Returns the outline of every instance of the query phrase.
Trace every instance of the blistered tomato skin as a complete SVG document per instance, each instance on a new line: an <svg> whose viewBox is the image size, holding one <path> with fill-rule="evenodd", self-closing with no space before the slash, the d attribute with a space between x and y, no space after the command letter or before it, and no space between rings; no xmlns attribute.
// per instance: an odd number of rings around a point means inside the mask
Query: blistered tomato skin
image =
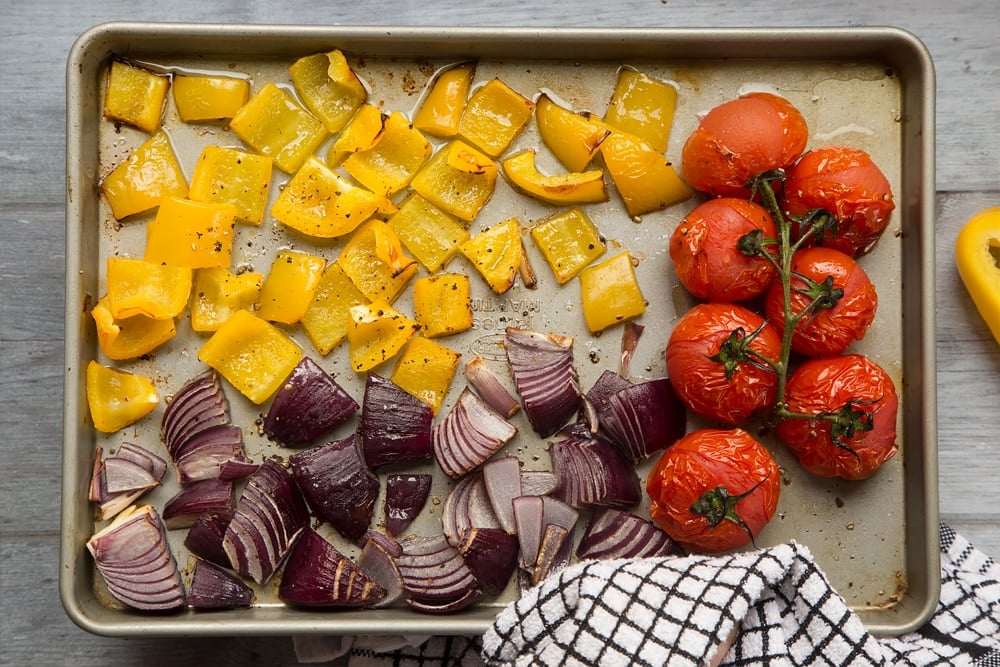
<svg viewBox="0 0 1000 667"><path fill-rule="evenodd" d="M816 308L799 320L791 339L792 349L801 354L812 357L844 353L850 345L864 337L876 315L878 299L875 287L862 266L849 256L839 251L824 247L813 247L800 250L792 257L791 298L791 313L793 317L801 313L816 297L809 290L827 295L832 289L843 292L832 306ZM776 281L770 286L765 297L765 311L769 321L780 330L784 329L783 295L780 283ZM831 279L830 289L823 289L821 284Z"/></svg>
<svg viewBox="0 0 1000 667"><path fill-rule="evenodd" d="M739 428L731 430L702 429L687 435L666 450L647 479L646 488L651 500L650 517L673 539L690 551L715 553L737 548L752 542L751 533L755 538L775 513L780 496L780 471L771 454L745 431ZM721 486L732 505L731 510L722 517L703 511L707 501L719 499L718 491Z"/></svg>
<svg viewBox="0 0 1000 667"><path fill-rule="evenodd" d="M703 202L691 211L674 230L670 242L669 250L679 280L692 295L705 301L736 302L748 300L763 293L778 274L773 263L763 256L747 256L739 248L740 237L758 230L765 238L774 239L777 235L775 224L770 214L761 206L748 200L733 198L718 198Z"/></svg>
<svg viewBox="0 0 1000 667"><path fill-rule="evenodd" d="M886 177L867 152L847 146L826 146L809 151L787 171L785 186L787 212L793 216L801 216L813 209L824 209L837 219L836 230L831 234L825 234L820 241L822 245L836 249L855 257L870 252L887 226L890 214L895 207L891 187Z"/></svg>
<svg viewBox="0 0 1000 667"><path fill-rule="evenodd" d="M788 418L777 426L777 435L798 458L803 467L820 477L838 477L850 480L866 479L898 451L896 427L898 396L892 379L882 368L862 355L849 354L810 360L802 364L787 381L786 402L789 411L806 415L841 413L843 418L836 425L825 419Z"/></svg>
<svg viewBox="0 0 1000 667"><path fill-rule="evenodd" d="M751 93L715 107L706 115L685 143L682 153L682 171L685 179L694 189L716 196L750 198L747 183L753 177L770 170L789 167L807 147L808 127L801 113L787 99L768 93Z"/></svg>
<svg viewBox="0 0 1000 667"><path fill-rule="evenodd" d="M665 353L667 374L680 398L693 412L707 418L735 425L743 422L759 409L770 407L775 402L777 389L777 374L764 360L779 360L781 353L781 340L776 330L761 317L743 306L733 304L707 303L694 306L678 320L668 342Z"/></svg>

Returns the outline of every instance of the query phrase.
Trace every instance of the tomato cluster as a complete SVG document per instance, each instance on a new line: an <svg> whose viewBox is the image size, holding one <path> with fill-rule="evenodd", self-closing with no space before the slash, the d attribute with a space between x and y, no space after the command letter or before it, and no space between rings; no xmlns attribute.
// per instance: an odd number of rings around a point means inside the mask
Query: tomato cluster
<svg viewBox="0 0 1000 667"><path fill-rule="evenodd" d="M706 115L684 145L682 171L691 186L709 196L683 219L671 236L669 250L680 283L701 302L679 318L665 348L667 374L690 411L727 428L700 429L667 450L647 480L652 518L681 544L702 551L718 551L748 544L774 514L781 483L771 454L741 427L755 413L767 413L778 437L808 471L819 476L864 480L896 453L897 392L889 375L869 358L848 352L851 345L865 336L876 315L878 299L874 285L857 259L871 250L886 227L894 203L888 180L866 152L849 146L823 146L806 151L808 128L802 115L789 101L770 93L753 93L721 104Z"/></svg>

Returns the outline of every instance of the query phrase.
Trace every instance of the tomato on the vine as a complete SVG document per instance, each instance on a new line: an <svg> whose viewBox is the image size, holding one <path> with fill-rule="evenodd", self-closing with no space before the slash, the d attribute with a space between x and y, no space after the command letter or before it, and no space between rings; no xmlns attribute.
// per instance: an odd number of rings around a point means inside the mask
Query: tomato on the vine
<svg viewBox="0 0 1000 667"><path fill-rule="evenodd" d="M764 207L745 199L723 197L705 201L689 212L675 229L670 240L669 253L674 263L678 279L691 294L702 300L720 302L736 302L748 300L762 294L777 273L775 265L764 256L748 254L741 250L741 238L749 234L758 234L762 238L775 240L777 233L773 218Z"/></svg>
<svg viewBox="0 0 1000 667"><path fill-rule="evenodd" d="M802 114L786 99L770 93L757 92L748 94L721 104L708 112L687 140L682 151L682 173L689 185L698 190L716 196L749 197L748 181L759 174L791 165L807 147L808 129Z"/></svg>
<svg viewBox="0 0 1000 667"><path fill-rule="evenodd" d="M740 547L752 542L775 513L780 495L780 471L770 452L745 431L739 428L731 430L703 429L692 432L665 450L646 482L646 489L651 499L650 517L674 540L689 550L705 552L719 552Z"/></svg>
<svg viewBox="0 0 1000 667"><path fill-rule="evenodd" d="M792 256L790 287L791 317L801 316L792 335L791 342L792 349L801 354L812 357L824 356L843 353L852 343L863 338L874 319L878 303L876 289L864 269L851 257L837 250L818 246L800 249ZM767 319L781 331L785 326L782 284L776 280L768 289L764 302Z"/></svg>
<svg viewBox="0 0 1000 667"><path fill-rule="evenodd" d="M702 416L731 424L740 424L757 410L771 406L775 400L777 388L777 375L771 364L781 356L781 339L776 330L759 315L738 304L705 303L694 306L679 319L668 341L665 353L667 374L680 399L694 412Z"/></svg>
<svg viewBox="0 0 1000 667"><path fill-rule="evenodd" d="M830 213L837 221L833 233L825 233L817 242L840 250L852 256L862 255L871 250L888 224L889 214L895 208L891 187L886 177L867 152L856 148L844 146L826 146L810 150L787 170L784 188L787 213L798 218L815 209L822 209Z"/></svg>
<svg viewBox="0 0 1000 667"><path fill-rule="evenodd" d="M865 356L852 354L807 360L788 379L786 394L786 409L796 415L783 419L777 427L777 435L798 458L803 467L819 476L855 480L867 478L898 451L896 440L896 425L898 397L893 381L883 369Z"/></svg>

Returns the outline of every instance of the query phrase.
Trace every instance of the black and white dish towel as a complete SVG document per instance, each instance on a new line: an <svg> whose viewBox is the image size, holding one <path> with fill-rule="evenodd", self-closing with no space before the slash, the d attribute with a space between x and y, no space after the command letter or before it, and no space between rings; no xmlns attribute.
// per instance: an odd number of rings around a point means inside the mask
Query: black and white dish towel
<svg viewBox="0 0 1000 667"><path fill-rule="evenodd" d="M941 529L942 592L935 614L919 631L898 637L882 638L871 636L815 563L808 549L794 542L756 551L724 555L585 562L567 568L531 590L503 610L484 637L380 638L296 638L296 648L301 662L324 662L346 653L350 667L491 666L498 667L624 665L704 666L709 665L884 665L1000 667L1000 566L944 524Z"/></svg>

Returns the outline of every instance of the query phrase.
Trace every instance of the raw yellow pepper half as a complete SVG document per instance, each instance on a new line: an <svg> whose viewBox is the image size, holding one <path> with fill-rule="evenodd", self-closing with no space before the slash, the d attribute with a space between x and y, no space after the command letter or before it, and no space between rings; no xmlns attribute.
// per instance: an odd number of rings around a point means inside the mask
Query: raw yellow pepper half
<svg viewBox="0 0 1000 667"><path fill-rule="evenodd" d="M88 363L86 374L87 397L92 419L97 430L107 433L113 433L137 421L155 409L159 402L159 397L151 381L146 377L117 370L100 364L93 360Z"/></svg>
<svg viewBox="0 0 1000 667"><path fill-rule="evenodd" d="M974 303L988 326L997 342L1000 343L1000 207L993 207L983 210L971 218L960 231L956 241L956 263L959 274Z"/></svg>
<svg viewBox="0 0 1000 667"><path fill-rule="evenodd" d="M109 307L112 315L118 320L136 315L142 315L155 319L169 319L179 316L187 306L192 286L192 268L167 265L135 258L109 257L107 261L107 287Z"/></svg>

